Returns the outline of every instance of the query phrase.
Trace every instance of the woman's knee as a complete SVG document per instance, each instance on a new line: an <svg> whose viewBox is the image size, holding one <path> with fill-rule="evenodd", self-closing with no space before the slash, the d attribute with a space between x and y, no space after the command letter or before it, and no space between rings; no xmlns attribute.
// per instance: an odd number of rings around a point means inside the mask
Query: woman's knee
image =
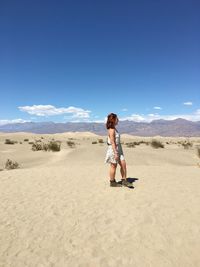
<svg viewBox="0 0 200 267"><path fill-rule="evenodd" d="M113 163L110 164L111 168L116 169L117 168L117 164Z"/></svg>
<svg viewBox="0 0 200 267"><path fill-rule="evenodd" d="M126 169L126 164L125 160L121 160L120 163L120 167L124 169L125 167Z"/></svg>

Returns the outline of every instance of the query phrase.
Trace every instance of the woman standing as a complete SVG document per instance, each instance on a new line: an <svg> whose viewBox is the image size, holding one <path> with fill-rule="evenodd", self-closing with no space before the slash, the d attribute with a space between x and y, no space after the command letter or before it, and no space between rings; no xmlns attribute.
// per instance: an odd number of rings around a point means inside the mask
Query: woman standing
<svg viewBox="0 0 200 267"><path fill-rule="evenodd" d="M105 160L105 163L109 163L110 165L109 176L110 174L110 186L114 187L118 187L123 186L132 187L132 184L127 181L127 174L126 163L120 141L120 135L116 128L115 127L118 123L118 118L116 114L112 113L111 113L107 116L107 120L106 127L108 131L107 143L108 147ZM117 183L115 179L117 164L121 165L120 166L120 171L122 179L122 183Z"/></svg>

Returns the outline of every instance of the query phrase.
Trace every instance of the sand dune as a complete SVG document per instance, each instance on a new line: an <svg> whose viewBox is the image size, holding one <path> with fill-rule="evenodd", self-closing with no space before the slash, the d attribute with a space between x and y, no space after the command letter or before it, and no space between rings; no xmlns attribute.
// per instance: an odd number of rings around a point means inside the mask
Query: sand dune
<svg viewBox="0 0 200 267"><path fill-rule="evenodd" d="M199 253L200 241L200 169L198 165L200 161L196 152L196 147L200 142L200 138L191 139L194 146L186 150L176 142L186 140L182 138L156 138L165 143L165 149L156 149L144 144L130 148L123 145L124 153L126 158L129 178L133 181L134 189L109 187L108 172L108 165L104 164L106 144L92 144L92 141L107 137L80 133L42 135L22 133L8 134L0 134L0 168L4 168L4 164L7 158L17 161L20 165L19 169L0 171L1 188L0 197L0 267L7 267L106 267L115 266L130 267L196 267L200 265L200 257ZM53 139L62 141L60 152L31 151L31 145L24 141L25 137L31 141L41 138L44 142ZM145 138L121 135L124 143L136 140L152 140L152 138ZM11 145L3 144L6 137L23 143ZM70 138L74 138L75 148L70 148L66 142ZM120 171L118 166L116 180L120 180Z"/></svg>

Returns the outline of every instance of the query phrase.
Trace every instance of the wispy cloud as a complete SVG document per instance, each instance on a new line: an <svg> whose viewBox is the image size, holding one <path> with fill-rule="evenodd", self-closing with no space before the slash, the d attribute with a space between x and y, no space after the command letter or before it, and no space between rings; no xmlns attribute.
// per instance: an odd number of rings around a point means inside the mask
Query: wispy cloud
<svg viewBox="0 0 200 267"><path fill-rule="evenodd" d="M121 117L119 118L121 121L126 120L134 121L139 122L150 122L157 119L172 120L179 118L180 118L192 121L200 121L200 109L199 109L194 112L195 113L189 114L183 114L165 115L160 115L156 113L157 114L151 113L146 115L140 114L133 114L129 116L125 117Z"/></svg>
<svg viewBox="0 0 200 267"><path fill-rule="evenodd" d="M161 110L162 108L158 106L154 106L153 108L157 110Z"/></svg>
<svg viewBox="0 0 200 267"><path fill-rule="evenodd" d="M90 110L85 110L81 108L71 106L66 108L61 107L59 108L54 107L56 106L50 105L34 105L32 106L22 106L18 107L20 111L26 112L32 115L39 116L47 116L45 117L52 116L66 114L71 114L72 118L89 118L90 116Z"/></svg>
<svg viewBox="0 0 200 267"><path fill-rule="evenodd" d="M123 108L122 111L124 111L124 112L129 110L127 108Z"/></svg>
<svg viewBox="0 0 200 267"><path fill-rule="evenodd" d="M193 105L193 103L189 101L188 102L184 102L183 105L189 106Z"/></svg>
<svg viewBox="0 0 200 267"><path fill-rule="evenodd" d="M0 125L11 124L15 123L19 123L30 122L30 120L25 120L18 118L20 119L5 120L7 119L1 120L0 121Z"/></svg>

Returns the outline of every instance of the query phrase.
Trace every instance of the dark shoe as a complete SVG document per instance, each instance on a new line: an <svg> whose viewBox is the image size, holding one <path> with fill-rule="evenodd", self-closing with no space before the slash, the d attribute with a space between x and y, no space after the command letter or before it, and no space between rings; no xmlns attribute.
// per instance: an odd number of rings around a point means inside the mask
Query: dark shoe
<svg viewBox="0 0 200 267"><path fill-rule="evenodd" d="M122 187L122 185L121 184L116 182L116 180L111 181L110 179L110 186L113 187Z"/></svg>
<svg viewBox="0 0 200 267"><path fill-rule="evenodd" d="M133 187L132 183L128 182L127 179L122 179L122 186L125 186L131 188L129 187L133 188Z"/></svg>

